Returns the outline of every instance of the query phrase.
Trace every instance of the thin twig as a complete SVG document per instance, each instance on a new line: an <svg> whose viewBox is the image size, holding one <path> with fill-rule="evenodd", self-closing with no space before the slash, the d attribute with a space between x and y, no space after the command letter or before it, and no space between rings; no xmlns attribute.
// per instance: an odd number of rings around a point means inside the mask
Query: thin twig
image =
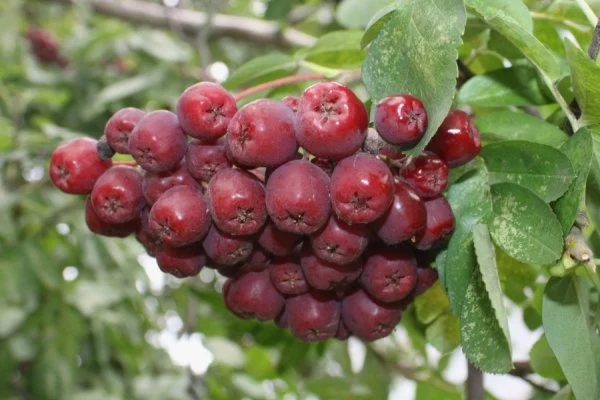
<svg viewBox="0 0 600 400"><path fill-rule="evenodd" d="M588 53L589 57L593 60L596 60L600 51L600 20L596 25L592 38L592 40L588 49Z"/></svg>
<svg viewBox="0 0 600 400"><path fill-rule="evenodd" d="M462 60L458 59L457 62L458 67L459 71L459 75L457 81L457 87L459 88L463 86L466 82L474 76L474 74L470 69Z"/></svg>
<svg viewBox="0 0 600 400"><path fill-rule="evenodd" d="M587 0L575 0L577 4L584 14L592 26L596 26L598 22L598 17L597 17L592 9L586 1Z"/></svg>
<svg viewBox="0 0 600 400"><path fill-rule="evenodd" d="M485 396L484 385L484 380L482 371L469 362L468 365L468 374L466 384L466 400L483 400Z"/></svg>
<svg viewBox="0 0 600 400"><path fill-rule="evenodd" d="M251 87L240 92L235 96L236 102L246 97L248 97L266 90L272 89L291 84L309 81L326 79L325 75L321 73L307 72L309 73L301 73L278 79L274 80L255 86Z"/></svg>

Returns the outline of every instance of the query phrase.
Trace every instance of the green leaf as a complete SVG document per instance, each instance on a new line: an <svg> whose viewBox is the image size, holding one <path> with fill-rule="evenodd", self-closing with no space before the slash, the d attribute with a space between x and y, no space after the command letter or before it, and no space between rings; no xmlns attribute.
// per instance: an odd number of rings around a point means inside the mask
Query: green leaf
<svg viewBox="0 0 600 400"><path fill-rule="evenodd" d="M228 88L233 88L247 85L260 83L267 79L274 79L294 72L297 68L297 61L292 57L286 54L278 53L272 53L252 59L235 70L223 85Z"/></svg>
<svg viewBox="0 0 600 400"><path fill-rule="evenodd" d="M267 8L265 12L265 18L271 20L283 19L287 17L290 12L293 8L297 0L269 0Z"/></svg>
<svg viewBox="0 0 600 400"><path fill-rule="evenodd" d="M506 254L502 249L496 247L496 261L501 285L504 294L517 304L525 302L528 298L525 293L525 288L533 286L538 275L538 268L529 264L523 263L514 259Z"/></svg>
<svg viewBox="0 0 600 400"><path fill-rule="evenodd" d="M523 140L543 144L554 147L558 147L567 141L568 137L564 132L554 125L523 112L507 111L489 113L476 118L476 124L481 133L483 140L487 142L492 142L510 140Z"/></svg>
<svg viewBox="0 0 600 400"><path fill-rule="evenodd" d="M416 392L416 400L429 400L433 399L456 400L460 400L463 398L460 391L455 388L450 388L444 389L432 383L426 382L418 382Z"/></svg>
<svg viewBox="0 0 600 400"><path fill-rule="evenodd" d="M118 81L104 88L98 93L92 106L92 112L102 108L107 104L118 101L160 84L164 77L163 71L159 70L155 70L151 72L131 78Z"/></svg>
<svg viewBox="0 0 600 400"><path fill-rule="evenodd" d="M509 183L494 184L491 189L493 200L493 218L490 227L490 231L495 242L499 246L510 256L525 263L543 265L552 263L559 259L563 251L563 237L560 223L548 204L529 190L517 185Z"/></svg>
<svg viewBox="0 0 600 400"><path fill-rule="evenodd" d="M367 47L375 38L381 30L390 19L396 15L397 8L397 3L395 2L382 8L376 12L367 25L365 32L361 40L361 48Z"/></svg>
<svg viewBox="0 0 600 400"><path fill-rule="evenodd" d="M577 399L600 399L600 370L595 357L599 337L592 330L588 322L589 314L589 288L587 282L582 278L572 275L561 278L551 278L546 287L544 293L542 314L544 329L547 339Z"/></svg>
<svg viewBox="0 0 600 400"><path fill-rule="evenodd" d="M502 289L501 289L498 270L496 263L496 256L494 244L492 242L487 226L483 224L476 224L473 229L473 236L476 255L483 282L487 291L492 307L496 316L496 320L503 332L510 351L510 345L511 341L508 326L507 314L505 309Z"/></svg>
<svg viewBox="0 0 600 400"><path fill-rule="evenodd" d="M592 161L593 153L593 144L591 135L586 129L582 129L572 136L561 148L562 152L568 156L573 166L575 178L565 195L554 204L553 208L563 228L563 233L567 234L570 230L577 216L577 214L582 204L585 192L586 184Z"/></svg>
<svg viewBox="0 0 600 400"><path fill-rule="evenodd" d="M567 385L561 389L551 400L575 400L574 395L573 397L573 392L570 385Z"/></svg>
<svg viewBox="0 0 600 400"><path fill-rule="evenodd" d="M588 55L569 40L565 40L567 58L571 72L571 76L575 97L582 112L580 122L583 126L587 126L600 123L600 65L590 59Z"/></svg>
<svg viewBox="0 0 600 400"><path fill-rule="evenodd" d="M499 324L494 310L491 303L480 271L476 268L467 289L464 293L464 297L460 320L461 324L461 342L463 350L470 362L485 372L496 373L506 373L512 369L512 365L510 347L505 334Z"/></svg>
<svg viewBox="0 0 600 400"><path fill-rule="evenodd" d="M343 0L338 6L336 10L336 18L339 24L350 29L365 29L371 20L381 8L395 0L372 0L368 2L361 0Z"/></svg>
<svg viewBox="0 0 600 400"><path fill-rule="evenodd" d="M362 31L354 30L349 30L345 31L337 31L326 34L321 37L314 46L307 50L304 55L305 59L310 62L330 68L345 68L347 69L359 67L363 62L366 52L361 48L360 43L362 36Z"/></svg>
<svg viewBox="0 0 600 400"><path fill-rule="evenodd" d="M531 33L530 26L523 26L521 21L514 17L513 12L507 14L506 1L498 0L466 0L465 4L471 8L485 20L489 26L496 30L505 37L516 47L541 71L546 79L550 82L554 82L564 75L563 67L553 53L549 50Z"/></svg>
<svg viewBox="0 0 600 400"><path fill-rule="evenodd" d="M467 104L473 106L496 107L536 105L550 104L552 101L546 97L542 91L535 70L529 67L512 67L473 77L465 83L458 93L456 100L458 104Z"/></svg>
<svg viewBox="0 0 600 400"><path fill-rule="evenodd" d="M545 335L542 335L532 348L529 354L532 370L541 376L559 381L563 381L566 379L558 361L547 340Z"/></svg>
<svg viewBox="0 0 600 400"><path fill-rule="evenodd" d="M428 129L423 139L411 152L418 153L422 151L446 116L452 104L458 71L456 65L457 51L466 22L466 17L463 2L458 0L406 0L386 23L371 44L363 68L363 80L374 102L388 95L398 93L409 93L421 99L425 105L428 115Z"/></svg>
<svg viewBox="0 0 600 400"><path fill-rule="evenodd" d="M417 317L420 322L424 324L429 324L449 309L449 301L440 284L436 283L422 295L416 297L414 303Z"/></svg>
<svg viewBox="0 0 600 400"><path fill-rule="evenodd" d="M113 305L122 299L123 295L117 291L114 285L108 282L92 281L84 281L82 280L77 283L73 292L68 295L67 300L84 314L89 317L98 311L104 309Z"/></svg>
<svg viewBox="0 0 600 400"><path fill-rule="evenodd" d="M443 315L438 318L430 325L426 328L425 332L427 341L439 351L443 354L448 354L457 348L461 342L460 328L458 319L451 314L448 313Z"/></svg>
<svg viewBox="0 0 600 400"><path fill-rule="evenodd" d="M471 276L476 268L476 258L473 245L472 229L474 225L480 222L486 222L492 213L492 201L487 170L483 167L478 170L470 172L449 188L447 197L452 207L456 221L456 227L449 244L440 281L444 282L452 310L455 315L460 315L464 295L471 280Z"/></svg>
<svg viewBox="0 0 600 400"><path fill-rule="evenodd" d="M600 228L600 126L590 127L589 130L592 135L592 143L593 151L592 164L586 185L586 205L588 213L595 226Z"/></svg>
<svg viewBox="0 0 600 400"><path fill-rule="evenodd" d="M494 18L502 19L518 25L527 32L531 33L533 30L533 22L529 10L522 0L486 0L485 5L488 12L494 12ZM466 0L466 4L477 9L477 1Z"/></svg>
<svg viewBox="0 0 600 400"><path fill-rule="evenodd" d="M28 313L20 307L13 307L2 304L0 307L0 321L3 321L0 325L0 338L5 338L13 334L16 329L24 322L27 317Z"/></svg>
<svg viewBox="0 0 600 400"><path fill-rule="evenodd" d="M532 191L546 202L554 201L564 194L575 177L572 165L568 157L560 151L550 146L524 141L507 141L488 145L483 148L481 155L485 160L489 173L491 184L508 182L520 185Z"/></svg>

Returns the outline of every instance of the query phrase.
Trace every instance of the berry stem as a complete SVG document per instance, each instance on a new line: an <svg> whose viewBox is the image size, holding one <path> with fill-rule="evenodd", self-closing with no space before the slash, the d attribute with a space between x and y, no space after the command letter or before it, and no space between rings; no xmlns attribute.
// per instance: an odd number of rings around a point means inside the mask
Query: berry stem
<svg viewBox="0 0 600 400"><path fill-rule="evenodd" d="M272 89L291 84L296 83L314 80L321 80L326 79L325 75L321 73L311 72L301 73L270 81L265 83L254 86L241 91L235 96L235 100L239 101L244 98L248 97L265 90Z"/></svg>
<svg viewBox="0 0 600 400"><path fill-rule="evenodd" d="M114 160L113 165L124 165L128 166L137 167L138 165L136 161L115 161Z"/></svg>

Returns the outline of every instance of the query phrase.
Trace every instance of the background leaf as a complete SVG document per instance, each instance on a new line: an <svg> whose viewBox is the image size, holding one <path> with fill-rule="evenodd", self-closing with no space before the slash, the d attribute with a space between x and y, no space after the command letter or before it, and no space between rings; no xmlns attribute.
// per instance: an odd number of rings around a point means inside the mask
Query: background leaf
<svg viewBox="0 0 600 400"><path fill-rule="evenodd" d="M355 68L361 65L365 57L365 51L361 48L360 43L362 36L362 31L357 30L330 32L320 38L314 46L304 52L304 57L309 61L330 68Z"/></svg>
<svg viewBox="0 0 600 400"><path fill-rule="evenodd" d="M343 0L338 6L336 10L336 19L344 27L352 29L361 28L365 28L379 9L391 3L396 0L374 0L367 2L360 0Z"/></svg>
<svg viewBox="0 0 600 400"><path fill-rule="evenodd" d="M567 58L571 72L571 77L576 99L582 113L580 120L583 126L587 126L596 124L600 124L600 65L590 59L588 55L569 40L565 40Z"/></svg>

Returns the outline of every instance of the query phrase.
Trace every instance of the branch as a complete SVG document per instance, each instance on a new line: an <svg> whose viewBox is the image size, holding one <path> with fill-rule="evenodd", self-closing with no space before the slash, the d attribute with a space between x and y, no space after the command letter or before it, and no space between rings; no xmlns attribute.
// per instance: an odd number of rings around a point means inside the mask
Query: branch
<svg viewBox="0 0 600 400"><path fill-rule="evenodd" d="M592 40L588 49L588 53L589 57L593 60L596 60L600 51L600 20L599 20L595 27L593 35Z"/></svg>
<svg viewBox="0 0 600 400"><path fill-rule="evenodd" d="M468 365L468 374L466 384L466 400L482 400L485 398L484 383L483 374L481 370L480 370L469 362Z"/></svg>
<svg viewBox="0 0 600 400"><path fill-rule="evenodd" d="M209 22L209 16L205 12L182 9L172 9L145 1L137 0L87 0L90 6L97 12L131 22L144 24L167 29L171 24L176 23L185 32L194 36ZM284 47L311 46L316 42L316 38L301 31L293 28L286 28L282 30L277 22L263 21L259 19L221 14L215 14L210 32L211 38L225 36L243 39L264 44L271 44ZM50 0L59 3L75 5L78 0Z"/></svg>

